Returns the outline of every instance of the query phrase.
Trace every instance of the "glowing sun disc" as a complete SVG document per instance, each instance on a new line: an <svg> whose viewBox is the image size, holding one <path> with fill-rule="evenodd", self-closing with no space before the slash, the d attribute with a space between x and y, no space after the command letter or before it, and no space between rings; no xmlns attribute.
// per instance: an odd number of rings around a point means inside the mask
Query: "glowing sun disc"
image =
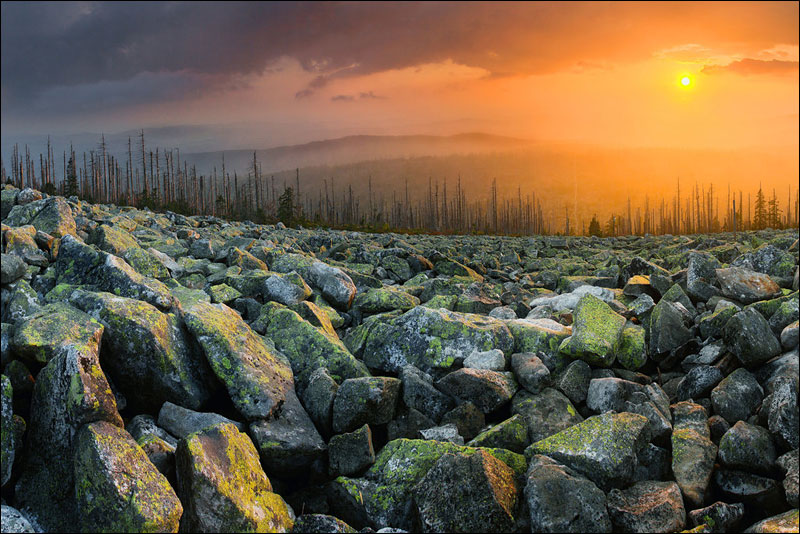
<svg viewBox="0 0 800 534"><path fill-rule="evenodd" d="M691 79L687 76L685 76L681 78L680 83L685 87L689 86L691 83Z"/></svg>

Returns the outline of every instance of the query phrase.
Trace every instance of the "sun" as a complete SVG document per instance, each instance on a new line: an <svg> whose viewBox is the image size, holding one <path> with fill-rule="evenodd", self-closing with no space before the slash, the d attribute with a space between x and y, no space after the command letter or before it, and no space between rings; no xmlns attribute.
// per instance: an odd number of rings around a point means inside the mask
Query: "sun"
<svg viewBox="0 0 800 534"><path fill-rule="evenodd" d="M680 80L680 84L684 87L689 87L692 83L692 79L688 76L683 76Z"/></svg>

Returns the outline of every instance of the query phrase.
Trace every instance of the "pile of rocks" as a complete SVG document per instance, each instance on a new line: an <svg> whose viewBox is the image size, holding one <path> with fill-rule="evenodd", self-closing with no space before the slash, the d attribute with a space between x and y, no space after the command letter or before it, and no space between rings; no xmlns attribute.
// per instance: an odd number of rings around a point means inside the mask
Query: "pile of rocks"
<svg viewBox="0 0 800 534"><path fill-rule="evenodd" d="M713 235L592 238L397 235L297 229L88 203L5 186L2 197L2 531L150 531L443 532L655 532L798 531L798 230Z"/></svg>

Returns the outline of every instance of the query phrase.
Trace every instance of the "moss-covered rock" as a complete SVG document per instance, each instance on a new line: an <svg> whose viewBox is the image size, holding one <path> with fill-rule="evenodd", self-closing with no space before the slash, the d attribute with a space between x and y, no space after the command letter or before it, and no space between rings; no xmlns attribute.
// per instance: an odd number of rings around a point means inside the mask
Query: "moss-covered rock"
<svg viewBox="0 0 800 534"><path fill-rule="evenodd" d="M344 379L370 375L363 363L354 358L338 338L318 329L303 319L294 311L284 308L275 308L269 311L264 335L272 340L276 348L288 358L295 375L300 376L322 367L327 368L331 376L339 382Z"/></svg>
<svg viewBox="0 0 800 534"><path fill-rule="evenodd" d="M717 454L717 447L711 442L707 416L704 408L699 405L686 401L673 405L674 419L674 425L671 439L672 447L672 468L675 478L686 500L694 507L702 506L709 483Z"/></svg>
<svg viewBox="0 0 800 534"><path fill-rule="evenodd" d="M198 341L214 373L224 385L238 411L249 420L268 417L283 403L287 391L293 388L294 384L292 371L288 364L273 351L242 319L236 312L222 304L213 304L197 301L183 311L185 325Z"/></svg>
<svg viewBox="0 0 800 534"><path fill-rule="evenodd" d="M617 353L617 360L625 369L634 370L641 368L647 362L647 358L645 332L642 326L628 322L623 329L621 333L620 344Z"/></svg>
<svg viewBox="0 0 800 534"><path fill-rule="evenodd" d="M149 460L145 453L126 431L103 421L85 425L76 436L74 468L75 493L82 532L177 532L183 507L166 479Z"/></svg>
<svg viewBox="0 0 800 534"><path fill-rule="evenodd" d="M521 415L517 414L502 422L484 431L467 443L468 446L473 447L501 448L510 450L517 453L523 453L525 448L529 445L528 428L524 418Z"/></svg>
<svg viewBox="0 0 800 534"><path fill-rule="evenodd" d="M272 485L260 465L257 451L248 437L229 424L221 424L190 435L179 443L176 455L176 465L178 473L178 492L185 509L181 528L186 531L217 532L285 532L291 530L293 523L288 507L280 496L272 492Z"/></svg>
<svg viewBox="0 0 800 534"><path fill-rule="evenodd" d="M149 250L145 250L138 247L131 247L124 251L122 255L123 259L136 271L143 276L163 281L171 277L170 271L163 261L157 257Z"/></svg>
<svg viewBox="0 0 800 534"><path fill-rule="evenodd" d="M156 411L164 402L169 401L197 410L210 396L208 369L207 365L200 355L193 352L177 317L173 314L164 314L148 303L103 292L98 293L80 290L71 293L70 301L106 326L102 344L109 350L103 352L103 363L114 382L132 405L144 411Z"/></svg>
<svg viewBox="0 0 800 534"><path fill-rule="evenodd" d="M51 197L46 199L39 200L23 205L17 205L12 208L4 222L10 226L20 226L31 224L38 230L56 237L76 234L76 225L69 204L62 197Z"/></svg>
<svg viewBox="0 0 800 534"><path fill-rule="evenodd" d="M21 476L16 486L16 497L23 506L32 510L40 524L47 530L72 531L78 523L73 482L73 456L75 435L84 424L99 421L105 421L123 428L123 423L117 411L116 401L98 361L99 343L103 328L99 325L95 335L83 343L63 345L37 375L31 402L31 411L27 442L28 452Z"/></svg>
<svg viewBox="0 0 800 534"><path fill-rule="evenodd" d="M621 334L625 324L625 319L616 313L603 301L591 294L586 294L579 300L575 310L575 319L572 336L564 340L559 347L560 351L574 358L583 360L590 364L607 367L613 364L620 345Z"/></svg>
<svg viewBox="0 0 800 534"><path fill-rule="evenodd" d="M446 454L439 458L415 487L413 492L420 523L424 532L508 532L514 530L518 493L513 470L506 464L482 450L477 450L473 455Z"/></svg>
<svg viewBox="0 0 800 534"><path fill-rule="evenodd" d="M209 287L208 292L213 303L222 303L229 304L243 295L240 292L234 288L223 283L215 285Z"/></svg>
<svg viewBox="0 0 800 534"><path fill-rule="evenodd" d="M763 520L756 523L747 528L744 532L749 533L767 534L768 533L791 533L798 532L800 525L800 512L797 508L781 514L776 515Z"/></svg>
<svg viewBox="0 0 800 534"><path fill-rule="evenodd" d="M337 478L335 482L344 491L353 496L354 503L361 507L372 526L377 528L388 525L412 531L414 519L412 490L423 478L439 459L446 454L472 455L479 451L485 451L510 467L516 477L522 477L527 466L523 456L504 449L485 449L462 446L447 442L402 439L398 439L388 443L377 456L375 464L368 470L363 479Z"/></svg>
<svg viewBox="0 0 800 534"><path fill-rule="evenodd" d="M389 287L378 289L370 289L364 292L358 293L352 305L366 314L372 314L396 310L408 311L421 303L418 298L404 291L389 288Z"/></svg>
<svg viewBox="0 0 800 534"><path fill-rule="evenodd" d="M67 346L93 346L99 342L104 328L99 322L80 310L62 302L49 304L43 307L29 319L16 327L11 343L12 349L21 356L30 360L44 364L54 357Z"/></svg>
<svg viewBox="0 0 800 534"><path fill-rule="evenodd" d="M302 301L297 304L289 307L304 319L314 326L319 328L333 339L338 339L338 335L335 331L328 314L324 312L321 308L311 302L306 301Z"/></svg>
<svg viewBox="0 0 800 534"><path fill-rule="evenodd" d="M364 351L364 361L369 367L390 372L398 372L405 364L411 364L427 372L433 369L450 369L458 359L462 359L474 352L481 352L497 348L509 354L513 347L513 336L502 321L473 314L462 314L441 309L430 309L423 306L418 306L395 319L374 325L370 331Z"/></svg>
<svg viewBox="0 0 800 534"><path fill-rule="evenodd" d="M646 445L648 437L648 420L642 415L624 412L622 413L608 413L592 417L580 423L542 440L534 443L526 449L525 453L528 458L536 454L546 455L585 475L601 488L606 490L613 487L623 487L632 481L638 458L639 451Z"/></svg>
<svg viewBox="0 0 800 534"><path fill-rule="evenodd" d="M401 383L399 379L388 377L363 377L344 380L336 393L333 404L333 431L338 432L351 431L365 424L378 425L385 424L393 419L399 395Z"/></svg>

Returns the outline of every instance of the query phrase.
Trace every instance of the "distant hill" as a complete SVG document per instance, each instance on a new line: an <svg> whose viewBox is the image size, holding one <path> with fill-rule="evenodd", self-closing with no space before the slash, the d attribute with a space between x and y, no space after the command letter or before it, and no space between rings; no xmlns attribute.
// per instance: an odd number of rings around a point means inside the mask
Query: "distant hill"
<svg viewBox="0 0 800 534"><path fill-rule="evenodd" d="M521 139L475 132L446 136L420 135L388 136L358 135L312 142L302 144L255 150L262 172L267 173L304 167L341 165L363 161L426 156L438 156L506 151L531 146L533 142ZM186 153L185 158L197 166L198 172L207 173L215 166L221 168L223 151ZM253 149L224 151L226 168L241 173L252 167Z"/></svg>

